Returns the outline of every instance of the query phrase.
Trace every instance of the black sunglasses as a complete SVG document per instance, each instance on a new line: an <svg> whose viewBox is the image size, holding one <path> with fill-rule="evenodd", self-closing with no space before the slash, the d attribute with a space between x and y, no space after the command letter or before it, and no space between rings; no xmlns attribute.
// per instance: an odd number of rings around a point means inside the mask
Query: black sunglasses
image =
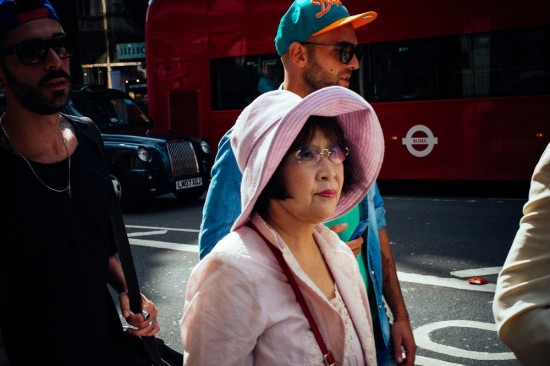
<svg viewBox="0 0 550 366"><path fill-rule="evenodd" d="M21 64L26 65L32 65L41 63L45 61L47 57L49 49L53 49L56 54L62 59L68 58L73 55L67 46L67 36L64 34L46 40L36 39L22 42L2 50L0 50L0 55L5 56L5 55L16 54Z"/></svg>
<svg viewBox="0 0 550 366"><path fill-rule="evenodd" d="M340 49L340 61L344 64L348 64L352 59L355 54L360 60L361 50L361 45L355 45L351 43L347 42L340 42L332 44L319 43L311 42L301 42L301 44L306 45L334 46L339 47Z"/></svg>

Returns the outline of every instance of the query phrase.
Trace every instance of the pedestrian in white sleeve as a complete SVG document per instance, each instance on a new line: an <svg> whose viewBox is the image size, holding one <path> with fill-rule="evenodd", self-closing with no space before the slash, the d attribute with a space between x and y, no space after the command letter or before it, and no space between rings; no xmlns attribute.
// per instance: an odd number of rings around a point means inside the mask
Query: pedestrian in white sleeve
<svg viewBox="0 0 550 366"><path fill-rule="evenodd" d="M520 363L525 366L550 365L550 145L548 145L536 167L532 178L528 201L523 208L523 216L520 222L520 226L502 270L498 278L493 310L500 338L515 354Z"/></svg>

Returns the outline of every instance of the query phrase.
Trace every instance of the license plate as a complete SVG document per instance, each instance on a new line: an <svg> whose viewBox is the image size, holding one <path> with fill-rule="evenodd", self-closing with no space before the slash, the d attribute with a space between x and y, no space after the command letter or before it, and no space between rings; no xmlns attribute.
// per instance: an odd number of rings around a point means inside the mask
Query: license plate
<svg viewBox="0 0 550 366"><path fill-rule="evenodd" d="M196 177L198 178L194 178L176 181L176 190L188 189L193 187L202 186L202 177Z"/></svg>

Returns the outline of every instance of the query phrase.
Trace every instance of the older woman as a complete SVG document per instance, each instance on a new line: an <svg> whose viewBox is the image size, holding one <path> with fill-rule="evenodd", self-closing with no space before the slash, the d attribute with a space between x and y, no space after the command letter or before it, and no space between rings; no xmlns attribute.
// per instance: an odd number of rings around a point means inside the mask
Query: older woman
<svg viewBox="0 0 550 366"><path fill-rule="evenodd" d="M362 97L347 89L335 86L322 89L302 99L289 91L274 91L261 96L242 112L235 125L230 141L244 178L241 185L242 211L231 231L191 273L186 293L185 310L180 323L186 365L319 365L335 363L339 365L376 365L376 359L368 301L355 258L349 248L321 223L344 214L360 201L374 182L381 166L383 155L383 135L374 111Z"/></svg>

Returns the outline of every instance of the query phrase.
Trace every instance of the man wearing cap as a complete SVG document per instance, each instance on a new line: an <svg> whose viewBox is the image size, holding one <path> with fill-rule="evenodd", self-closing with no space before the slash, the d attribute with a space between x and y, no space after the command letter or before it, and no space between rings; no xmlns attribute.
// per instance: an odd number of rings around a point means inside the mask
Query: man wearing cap
<svg viewBox="0 0 550 366"><path fill-rule="evenodd" d="M294 92L302 98L324 87L336 85L348 88L352 72L359 68L357 42L355 29L367 24L376 18L376 13L368 12L351 16L341 2L320 2L312 0L295 0L281 20L275 40L275 45L285 70L284 81L280 88ZM368 269L369 293L375 328L378 365L404 364L410 366L414 364L416 347L405 304L401 292L385 226L383 201L375 184L363 202L364 211L372 213L376 220L369 220L369 229L359 238L347 243L357 253L365 237L369 242L364 250ZM231 128L221 140L212 172L212 178L203 210L203 217L199 239L199 255L201 259L209 253L219 240L227 234L240 212L240 186L242 177L230 144ZM382 292L392 312L394 321L391 330L385 310ZM340 233L345 227L332 227ZM401 354L403 349L406 355L404 360Z"/></svg>
<svg viewBox="0 0 550 366"><path fill-rule="evenodd" d="M160 330L156 321L157 308L143 296L143 314L131 314L124 276L117 256L110 218L111 207L116 201L101 150L99 132L90 120L59 114L69 99L71 80L69 73L70 48L55 11L47 0L0 0L0 90L6 97L6 111L0 118L0 167L4 173L0 182L0 330L4 349L0 354L8 357L10 365L129 365L123 342L125 338L119 316L107 285L118 292L122 314L134 328L128 332L138 336L151 336Z"/></svg>

